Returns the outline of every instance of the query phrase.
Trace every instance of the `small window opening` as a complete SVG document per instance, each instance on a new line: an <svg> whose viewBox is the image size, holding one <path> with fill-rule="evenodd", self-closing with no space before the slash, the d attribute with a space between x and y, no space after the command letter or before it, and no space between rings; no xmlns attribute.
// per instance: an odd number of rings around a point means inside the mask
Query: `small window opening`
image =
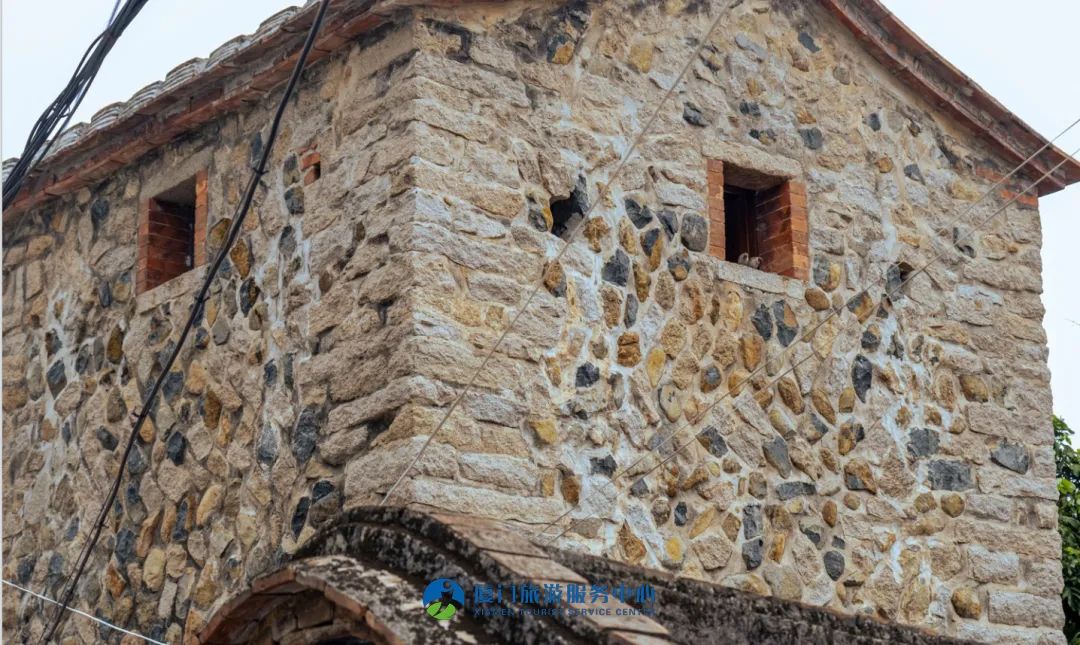
<svg viewBox="0 0 1080 645"><path fill-rule="evenodd" d="M551 233L565 240L569 234L576 229L588 208L588 201L586 185L583 177L579 177L577 183L569 196L563 199L552 199L549 205L552 217L552 224Z"/></svg>
<svg viewBox="0 0 1080 645"><path fill-rule="evenodd" d="M802 279L807 277L809 267L807 217L804 187L799 182L710 159L708 166L710 236L709 252L725 261L739 263L756 269Z"/></svg>
<svg viewBox="0 0 1080 645"><path fill-rule="evenodd" d="M205 227L205 215L199 217L200 209L205 210L205 180L196 175L154 196L145 204L139 234L139 292L146 291L162 284L190 270L201 262L197 247L197 230L200 224ZM199 196L201 182L203 186L203 197Z"/></svg>
<svg viewBox="0 0 1080 645"><path fill-rule="evenodd" d="M724 185L724 198L726 259L760 269L761 263L761 244L764 226L763 218L757 218L757 198L756 191Z"/></svg>

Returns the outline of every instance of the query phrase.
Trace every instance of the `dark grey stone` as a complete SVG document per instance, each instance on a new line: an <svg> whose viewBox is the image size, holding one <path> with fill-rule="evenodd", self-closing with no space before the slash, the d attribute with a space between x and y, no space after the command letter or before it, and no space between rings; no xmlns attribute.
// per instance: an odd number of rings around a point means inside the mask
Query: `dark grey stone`
<svg viewBox="0 0 1080 645"><path fill-rule="evenodd" d="M971 470L971 465L962 462L942 460L937 460L929 462L929 480L931 488L935 490L945 490L960 491L969 489L973 486Z"/></svg>
<svg viewBox="0 0 1080 645"><path fill-rule="evenodd" d="M576 387L589 387L596 383L600 377L599 369L594 365L590 363L585 363L577 368L575 382Z"/></svg>
<svg viewBox="0 0 1080 645"><path fill-rule="evenodd" d="M776 469L782 477L786 478L791 474L792 468L787 444L783 437L778 435L773 439L766 442L762 445L766 461Z"/></svg>
<svg viewBox="0 0 1080 645"><path fill-rule="evenodd" d="M936 431L926 428L916 428L911 430L909 434L908 451L910 455L917 458L929 456L937 452L939 445L939 435Z"/></svg>
<svg viewBox="0 0 1080 645"><path fill-rule="evenodd" d="M312 496L315 501L319 500L333 492L335 488L334 484L328 480L319 480L313 487L312 492Z"/></svg>
<svg viewBox="0 0 1080 645"><path fill-rule="evenodd" d="M742 556L747 570L753 570L760 566L762 561L763 539L759 537L744 543L742 549Z"/></svg>
<svg viewBox="0 0 1080 645"><path fill-rule="evenodd" d="M866 402L866 395L872 384L873 368L869 360L861 354L856 356L852 366L852 379L853 387L860 401Z"/></svg>
<svg viewBox="0 0 1080 645"><path fill-rule="evenodd" d="M781 501L786 501L801 496L808 496L816 494L816 485L812 482L796 481L794 482L782 482L775 487L777 495Z"/></svg>
<svg viewBox="0 0 1080 645"><path fill-rule="evenodd" d="M704 386L707 386L711 389L718 387L723 379L723 374L715 365L711 365L703 371L702 381Z"/></svg>
<svg viewBox="0 0 1080 645"><path fill-rule="evenodd" d="M814 442L819 440L832 429L832 428L815 414L811 413L810 416L810 426L807 430L806 437L809 441Z"/></svg>
<svg viewBox="0 0 1080 645"><path fill-rule="evenodd" d="M706 250L708 243L708 226L706 220L701 216L694 214L688 214L683 217L682 227L680 235L683 245L690 250L700 252Z"/></svg>
<svg viewBox="0 0 1080 645"><path fill-rule="evenodd" d="M910 164L905 166L903 170L905 175L909 178L920 183L924 183L924 179L920 167L916 164Z"/></svg>
<svg viewBox="0 0 1080 645"><path fill-rule="evenodd" d="M177 506L176 522L172 534L173 541L182 542L186 540L188 536L187 522L187 518L190 510L189 505L188 498L184 498Z"/></svg>
<svg viewBox="0 0 1080 645"><path fill-rule="evenodd" d="M679 229L679 224L677 216L673 211L664 209L666 210L660 210L656 215L662 226L666 236L669 240L673 239L674 235Z"/></svg>
<svg viewBox="0 0 1080 645"><path fill-rule="evenodd" d="M644 253L648 256L652 254L654 248L660 237L661 233L660 228L654 228L645 232L641 237L641 243Z"/></svg>
<svg viewBox="0 0 1080 645"><path fill-rule="evenodd" d="M271 387L276 383L277 373L277 367L275 361L271 360L264 365L264 383L266 387Z"/></svg>
<svg viewBox="0 0 1080 645"><path fill-rule="evenodd" d="M1030 458L1028 452L1021 443L1012 443L1002 438L997 447L991 453L991 457L994 462L1003 467L1018 473L1023 474L1027 472L1030 466Z"/></svg>
<svg viewBox="0 0 1080 645"><path fill-rule="evenodd" d="M817 53L821 49L816 44L812 36L808 33L804 31L800 31L798 35L798 41L808 50L813 53Z"/></svg>
<svg viewBox="0 0 1080 645"><path fill-rule="evenodd" d="M880 345L880 333L876 327L870 327L863 331L861 339L861 347L865 350L872 352L876 351Z"/></svg>
<svg viewBox="0 0 1080 645"><path fill-rule="evenodd" d="M124 527L117 532L116 541L114 552L117 559L121 564L125 564L133 558L135 549L136 535L131 529Z"/></svg>
<svg viewBox="0 0 1080 645"><path fill-rule="evenodd" d="M125 499L129 508L141 503L140 486L140 480L132 480L128 482L125 492Z"/></svg>
<svg viewBox="0 0 1080 645"><path fill-rule="evenodd" d="M635 295L631 294L627 296L624 311L624 325L628 328L632 327L636 322L638 311L638 301Z"/></svg>
<svg viewBox="0 0 1080 645"><path fill-rule="evenodd" d="M97 293L99 303L103 308L107 308L111 306L113 299L109 282L103 281L98 284Z"/></svg>
<svg viewBox="0 0 1080 645"><path fill-rule="evenodd" d="M113 451L118 446L118 439L104 427L99 427L96 432L97 438L103 448L108 451Z"/></svg>
<svg viewBox="0 0 1080 645"><path fill-rule="evenodd" d="M50 391L54 398L66 387L67 383L65 368L62 361L56 361L51 365L46 374L46 380Z"/></svg>
<svg viewBox="0 0 1080 645"><path fill-rule="evenodd" d="M754 101L746 101L744 100L740 102L739 110L742 114L756 118L761 116L761 110L759 104Z"/></svg>
<svg viewBox="0 0 1080 645"><path fill-rule="evenodd" d="M776 300L773 305L773 316L775 320L777 338L783 347L788 347L798 334L799 326L796 319L794 326L788 326L785 322L785 302L781 300Z"/></svg>
<svg viewBox="0 0 1080 645"><path fill-rule="evenodd" d="M269 466L274 463L278 455L278 440L276 428L268 424L263 426L256 441L256 457L259 462Z"/></svg>
<svg viewBox="0 0 1080 645"><path fill-rule="evenodd" d="M718 431L714 426L708 426L697 437L699 442L715 457L722 457L729 451L725 441Z"/></svg>
<svg viewBox="0 0 1080 645"><path fill-rule="evenodd" d="M814 257L812 272L813 279L816 284L823 288L830 283L830 262L826 257L818 255Z"/></svg>
<svg viewBox="0 0 1080 645"><path fill-rule="evenodd" d="M842 576L845 569L845 559L842 553L834 550L830 550L825 553L823 558L826 571L830 578L835 581Z"/></svg>
<svg viewBox="0 0 1080 645"><path fill-rule="evenodd" d="M16 576L19 582L23 584L28 583L33 574L33 572L36 567L36 557L32 555L29 555L22 558L19 562L17 567Z"/></svg>
<svg viewBox="0 0 1080 645"><path fill-rule="evenodd" d="M640 204L635 200L631 198L625 198L624 203L625 209L628 216L637 229L641 229L648 225L653 220L653 214L649 208Z"/></svg>
<svg viewBox="0 0 1080 645"><path fill-rule="evenodd" d="M776 133L772 128L768 128L761 130L755 128L748 131L749 136L755 139L767 144L775 142L776 138Z"/></svg>
<svg viewBox="0 0 1080 645"><path fill-rule="evenodd" d="M866 117L866 122L869 127L874 131L879 131L881 128L881 123L879 115L876 113L872 113Z"/></svg>
<svg viewBox="0 0 1080 645"><path fill-rule="evenodd" d="M148 467L147 460L143 454L142 449L135 445L128 457L127 464L128 473L133 476L136 476L146 471Z"/></svg>
<svg viewBox="0 0 1080 645"><path fill-rule="evenodd" d="M90 207L91 221L95 231L100 227L108 216L110 211L110 205L108 201L101 198L97 198L92 202Z"/></svg>
<svg viewBox="0 0 1080 645"><path fill-rule="evenodd" d="M761 535L763 528L763 520L762 507L757 504L750 504L743 507L743 533L745 538L750 539Z"/></svg>
<svg viewBox="0 0 1080 645"><path fill-rule="evenodd" d="M614 460L613 456L609 454L601 458L594 457L590 459L590 470L591 474L598 474L610 477L614 474L617 467L616 461Z"/></svg>
<svg viewBox="0 0 1080 645"><path fill-rule="evenodd" d="M298 537L306 523L308 514L311 504L311 500L309 496L304 496L299 500L291 520L291 527L294 537Z"/></svg>
<svg viewBox="0 0 1080 645"><path fill-rule="evenodd" d="M278 243L279 251L282 257L286 258L291 257L297 248L297 244L295 235L295 231L292 226L285 226L281 231Z"/></svg>
<svg viewBox="0 0 1080 645"><path fill-rule="evenodd" d="M685 251L668 256L667 265L668 270L677 281L683 280L689 273L691 265L690 260Z"/></svg>
<svg viewBox="0 0 1080 645"><path fill-rule="evenodd" d="M818 549L822 548L824 541L824 536L825 530L822 526L816 525L800 525L800 530Z"/></svg>
<svg viewBox="0 0 1080 645"><path fill-rule="evenodd" d="M187 444L186 438L180 431L175 431L171 433L166 441L166 453L168 457L174 464L179 466L184 463L185 456L185 452Z"/></svg>
<svg viewBox="0 0 1080 645"><path fill-rule="evenodd" d="M184 376L183 372L177 371L173 371L168 374L164 380L161 388L161 392L166 401L172 402L182 391L184 383Z"/></svg>
<svg viewBox="0 0 1080 645"><path fill-rule="evenodd" d="M85 374L92 361L92 349L90 345L83 345L80 349L75 361L75 371L79 374Z"/></svg>
<svg viewBox="0 0 1080 645"><path fill-rule="evenodd" d="M705 127L709 125L709 121L700 110L693 103L688 102L684 103L683 118L686 122L694 126L701 127Z"/></svg>
<svg viewBox="0 0 1080 645"><path fill-rule="evenodd" d="M685 502L680 502L674 507L673 517L674 523L678 526L683 526L687 523L688 513L688 508Z"/></svg>
<svg viewBox="0 0 1080 645"><path fill-rule="evenodd" d="M260 289L256 284L253 278L249 278L240 285L239 292L239 304L241 312L246 316L256 303L261 293Z"/></svg>
<svg viewBox="0 0 1080 645"><path fill-rule="evenodd" d="M284 194L285 203L289 213L295 215L304 213L304 193L302 188L298 186L294 186L287 189Z"/></svg>
<svg viewBox="0 0 1080 645"><path fill-rule="evenodd" d="M637 497L643 497L649 493L649 488L643 477L634 482L630 488L630 495Z"/></svg>
<svg viewBox="0 0 1080 645"><path fill-rule="evenodd" d="M292 436L291 449L299 464L305 464L314 451L319 430L321 425L317 411L312 408L305 408L300 414Z"/></svg>
<svg viewBox="0 0 1080 645"><path fill-rule="evenodd" d="M760 304L751 316L751 322L761 337L767 341L772 337L773 329L773 324L772 317L768 308L764 304Z"/></svg>
<svg viewBox="0 0 1080 645"><path fill-rule="evenodd" d="M59 351L62 347L62 343L57 332L50 330L45 333L44 342L47 357L51 357Z"/></svg>
<svg viewBox="0 0 1080 645"><path fill-rule="evenodd" d="M812 150L819 150L823 145L823 135L819 129L815 127L799 130L799 133L806 147Z"/></svg>
<svg viewBox="0 0 1080 645"><path fill-rule="evenodd" d="M602 278L606 281L621 286L626 286L630 273L630 262L628 256L621 249L617 249L615 254L604 265L602 269Z"/></svg>
<svg viewBox="0 0 1080 645"><path fill-rule="evenodd" d="M231 330L227 320L224 316L219 316L215 322L212 329L213 340L216 345L222 345L227 342L231 333Z"/></svg>

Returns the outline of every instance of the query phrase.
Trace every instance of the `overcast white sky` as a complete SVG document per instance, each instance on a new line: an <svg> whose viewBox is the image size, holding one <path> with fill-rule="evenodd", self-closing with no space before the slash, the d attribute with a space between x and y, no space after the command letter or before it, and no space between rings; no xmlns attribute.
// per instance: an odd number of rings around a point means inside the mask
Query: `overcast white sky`
<svg viewBox="0 0 1080 645"><path fill-rule="evenodd" d="M1073 0L949 0L885 0L886 5L942 54L1044 135L1052 136L1080 116L1080 89L1076 42L1080 20L1080 2ZM5 159L18 153L33 122L66 81L89 41L103 28L114 0L2 0L2 154ZM291 3L278 0L157 0L149 2L114 48L73 122L88 121L94 112L111 102L124 100L144 85L163 78L172 67L193 57L204 56L235 35L252 32L262 20ZM1080 238L1080 185L1041 200L1046 318L1056 412L1080 430L1080 367L1075 360L1080 354L1080 273L1076 260ZM1068 152L1080 145L1080 126L1060 144Z"/></svg>

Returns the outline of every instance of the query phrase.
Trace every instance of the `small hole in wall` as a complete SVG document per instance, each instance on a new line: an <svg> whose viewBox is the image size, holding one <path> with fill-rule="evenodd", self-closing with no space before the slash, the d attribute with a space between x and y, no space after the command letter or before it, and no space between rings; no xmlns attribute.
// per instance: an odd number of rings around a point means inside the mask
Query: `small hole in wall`
<svg viewBox="0 0 1080 645"><path fill-rule="evenodd" d="M380 324L385 325L387 324L388 316L388 312L390 308L394 303L394 299L387 299L377 303L376 309Z"/></svg>
<svg viewBox="0 0 1080 645"><path fill-rule="evenodd" d="M551 233L563 239L567 240L577 228L589 207L586 184L583 177L579 177L577 183L568 197L561 199L552 199L549 204L552 217L552 224Z"/></svg>
<svg viewBox="0 0 1080 645"><path fill-rule="evenodd" d="M367 441L369 444L379 436L386 432L391 426L397 415L397 409L396 410L386 413L367 422Z"/></svg>
<svg viewBox="0 0 1080 645"><path fill-rule="evenodd" d="M902 298L908 287L908 282L912 277L915 272L915 268L910 264L906 262L899 262L890 265L887 274L886 293L890 299L894 299Z"/></svg>

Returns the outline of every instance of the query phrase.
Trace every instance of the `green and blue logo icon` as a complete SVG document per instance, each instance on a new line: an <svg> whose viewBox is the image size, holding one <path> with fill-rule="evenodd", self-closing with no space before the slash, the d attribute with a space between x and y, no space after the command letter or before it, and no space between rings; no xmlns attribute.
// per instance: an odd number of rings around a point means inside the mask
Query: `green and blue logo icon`
<svg viewBox="0 0 1080 645"><path fill-rule="evenodd" d="M437 620L444 621L450 620L458 611L464 607L465 595L461 585L449 579L435 579L427 586L423 594L423 604L428 615Z"/></svg>

